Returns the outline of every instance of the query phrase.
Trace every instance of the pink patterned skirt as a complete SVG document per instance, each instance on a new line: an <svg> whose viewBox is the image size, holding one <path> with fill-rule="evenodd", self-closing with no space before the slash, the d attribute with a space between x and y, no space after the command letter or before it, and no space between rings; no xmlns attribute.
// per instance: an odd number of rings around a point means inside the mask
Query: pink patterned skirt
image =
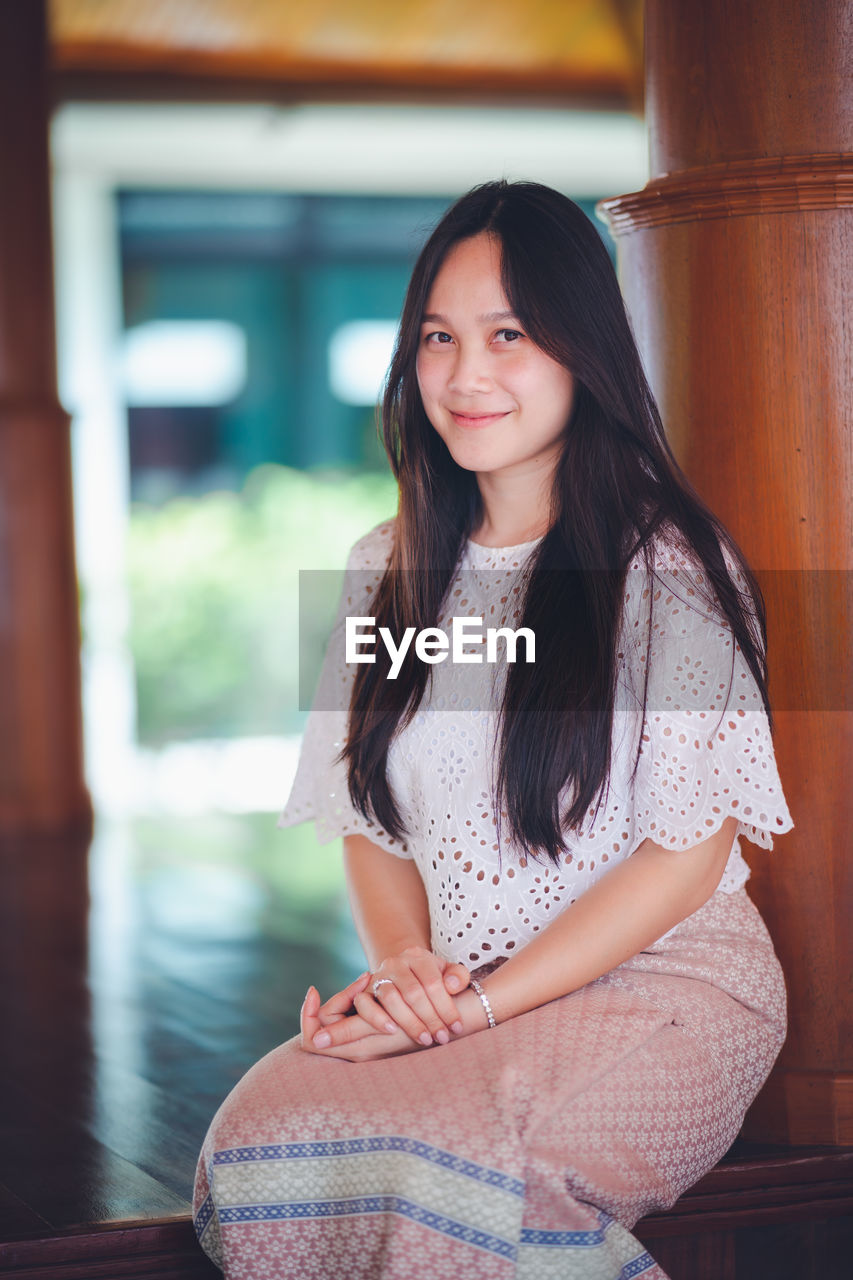
<svg viewBox="0 0 853 1280"><path fill-rule="evenodd" d="M510 1280L666 1280L665 1274L630 1232L639 1217L669 1206L725 1154L780 1051L786 1031L786 995L783 975L766 927L745 889L727 895L719 890L657 948L641 953L587 986L491 1030L407 1056L356 1064L305 1054L293 1038L254 1065L225 1100L210 1127L198 1165L194 1205L196 1229L202 1246L230 1280Z"/></svg>

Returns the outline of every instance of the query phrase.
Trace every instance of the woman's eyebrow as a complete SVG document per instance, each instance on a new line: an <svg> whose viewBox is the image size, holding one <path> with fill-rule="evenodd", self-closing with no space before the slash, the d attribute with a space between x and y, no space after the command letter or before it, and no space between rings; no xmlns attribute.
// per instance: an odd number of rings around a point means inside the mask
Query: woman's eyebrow
<svg viewBox="0 0 853 1280"><path fill-rule="evenodd" d="M476 317L477 322L482 323L493 323L517 318L515 312L509 310L482 314ZM448 318L442 314L436 313L424 313L422 317L422 323L440 323L449 324Z"/></svg>

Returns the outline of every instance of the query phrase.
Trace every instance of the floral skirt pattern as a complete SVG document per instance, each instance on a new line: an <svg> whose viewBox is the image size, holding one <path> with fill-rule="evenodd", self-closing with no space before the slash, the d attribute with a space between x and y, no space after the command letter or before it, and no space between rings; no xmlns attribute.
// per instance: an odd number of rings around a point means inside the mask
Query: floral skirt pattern
<svg viewBox="0 0 853 1280"><path fill-rule="evenodd" d="M203 1248L231 1280L524 1280L667 1280L664 1272L630 1232L639 1217L667 1207L716 1164L737 1136L746 1110L769 1074L786 1034L786 995L783 975L765 924L744 888L717 893L655 948L642 952L587 986L490 1030L410 1055L357 1064L305 1054L294 1038L266 1055L234 1088L212 1121L198 1164L194 1203L195 1226Z"/></svg>

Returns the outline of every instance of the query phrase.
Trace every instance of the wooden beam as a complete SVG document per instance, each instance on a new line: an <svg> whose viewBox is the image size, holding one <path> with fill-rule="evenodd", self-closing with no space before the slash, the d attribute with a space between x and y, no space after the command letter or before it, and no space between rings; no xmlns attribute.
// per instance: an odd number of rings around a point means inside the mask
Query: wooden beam
<svg viewBox="0 0 853 1280"><path fill-rule="evenodd" d="M636 100L622 76L604 73L574 74L558 69L529 70L484 66L403 65L366 61L351 63L329 60L292 60L244 58L178 53L173 56L131 56L119 48L113 58L100 47L56 51L52 71L53 96L56 102L79 100L228 102L235 101L266 102L390 101L432 103L556 105L578 109L622 111L636 109Z"/></svg>

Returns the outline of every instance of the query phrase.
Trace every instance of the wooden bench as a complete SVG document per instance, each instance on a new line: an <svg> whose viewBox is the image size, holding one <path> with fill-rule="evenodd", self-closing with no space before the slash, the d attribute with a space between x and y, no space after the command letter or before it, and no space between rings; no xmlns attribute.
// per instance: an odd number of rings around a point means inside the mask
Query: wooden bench
<svg viewBox="0 0 853 1280"><path fill-rule="evenodd" d="M849 1280L853 1255L853 1148L762 1148L739 1142L717 1167L691 1189L669 1211L643 1218L634 1232L673 1280L823 1280ZM213 1280L220 1275L198 1248L188 1214L158 1221L105 1223L46 1236L34 1235L0 1244L0 1274L14 1280Z"/></svg>

